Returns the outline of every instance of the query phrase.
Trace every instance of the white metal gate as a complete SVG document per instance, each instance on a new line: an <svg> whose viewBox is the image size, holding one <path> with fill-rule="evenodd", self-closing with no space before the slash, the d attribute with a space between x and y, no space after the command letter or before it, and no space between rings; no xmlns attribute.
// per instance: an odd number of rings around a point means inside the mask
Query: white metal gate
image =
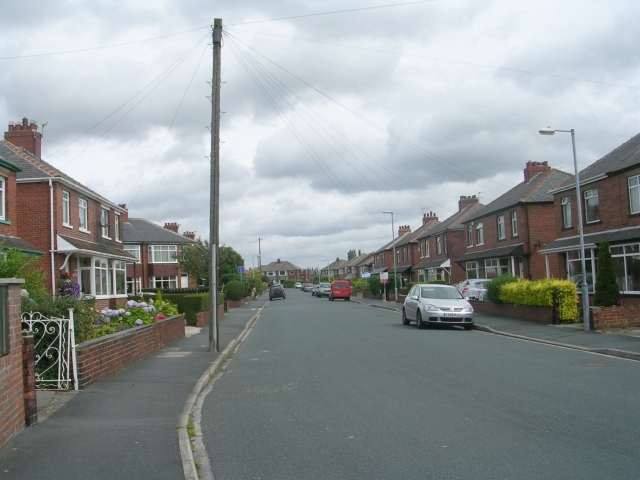
<svg viewBox="0 0 640 480"><path fill-rule="evenodd" d="M22 325L24 329L32 333L34 337L36 389L41 390L78 390L74 329L73 310L69 308L69 318L48 318L37 312L30 312L22 314Z"/></svg>

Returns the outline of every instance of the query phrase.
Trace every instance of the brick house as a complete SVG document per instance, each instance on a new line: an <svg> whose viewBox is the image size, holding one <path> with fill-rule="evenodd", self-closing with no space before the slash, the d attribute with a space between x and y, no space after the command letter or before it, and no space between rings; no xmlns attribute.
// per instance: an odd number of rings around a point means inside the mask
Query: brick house
<svg viewBox="0 0 640 480"><path fill-rule="evenodd" d="M619 287L626 301L632 301L640 295L640 191L640 133L580 172L581 199L583 212L583 227L587 281L592 292L597 268L598 245L604 241L609 241ZM549 265L559 264L559 272L548 269L545 275L578 280L582 274L576 200L575 180L569 179L552 191L555 226L554 240L540 250Z"/></svg>
<svg viewBox="0 0 640 480"><path fill-rule="evenodd" d="M415 249L412 281L425 282L436 280L441 280L448 284L458 283L466 278L466 274L463 268L452 260L462 256L466 251L466 236L463 222L485 206L478 202L477 196L461 196L458 203L459 211L442 222L438 222L415 237ZM435 214L429 214L437 221Z"/></svg>
<svg viewBox="0 0 640 480"><path fill-rule="evenodd" d="M348 261L340 259L336 256L336 260L323 268L321 268L321 276L327 276L332 277L337 280L338 279L342 279L346 276L345 269L347 262Z"/></svg>
<svg viewBox="0 0 640 480"><path fill-rule="evenodd" d="M417 239L425 234L439 224L438 218L432 211L428 214L423 214L422 224L416 231L405 234L396 241L396 261L395 270L400 277L402 286L412 281L415 264L419 263L420 252L419 250L420 246ZM389 266L389 273L393 273L393 261ZM406 226L403 228L407 229L410 227Z"/></svg>
<svg viewBox="0 0 640 480"><path fill-rule="evenodd" d="M189 278L188 274L181 272L178 266L178 258L182 248L195 243L195 234L191 232L178 233L179 225L175 223L167 223L162 227L147 220L138 218L129 218L126 212L122 219L124 244L125 251L138 260L127 262L126 275L127 293L135 294L140 293L142 289L195 288L199 279Z"/></svg>
<svg viewBox="0 0 640 480"><path fill-rule="evenodd" d="M37 125L25 118L19 124L11 123L0 144L0 157L22 169L16 172L17 189L16 194L17 236L34 246L36 250L46 253L40 257L38 264L47 274L45 281L48 289L55 295L61 272L67 272L74 275L80 285L82 292L96 297L98 307L115 306L117 300L126 298L125 263L133 258L123 250L121 219L126 210L83 185L40 158L42 134L37 131Z"/></svg>
<svg viewBox="0 0 640 480"><path fill-rule="evenodd" d="M344 268L345 273L343 278L352 281L359 278L362 278L362 273L370 271L367 269L369 263L368 260L372 258L372 255L368 253L363 253L358 249L357 255L351 259L346 261L343 268Z"/></svg>
<svg viewBox="0 0 640 480"><path fill-rule="evenodd" d="M371 271L371 275L378 275L383 272L387 272L393 275L393 267L394 263L393 258L394 246L395 244L396 260L398 257L398 247L404 236L411 233L411 228L407 225L398 227L398 235L391 241L373 253L373 270ZM396 270L399 276L402 274L396 262Z"/></svg>
<svg viewBox="0 0 640 480"><path fill-rule="evenodd" d="M492 278L506 273L523 278L535 279L544 278L548 269L551 275L557 277L560 273L559 261L551 261L547 267L544 256L538 254L539 250L553 241L556 237L554 229L549 227L555 223L554 198L549 191L571 180L574 176L550 167L547 162L527 162L524 172L524 181L479 210L462 222L465 230L466 252L454 260L466 271L466 278Z"/></svg>
<svg viewBox="0 0 640 480"><path fill-rule="evenodd" d="M276 283L283 284L287 280L291 280L300 281L303 276L302 269L291 262L278 260L261 266L261 273L263 277L266 276L268 280L268 283Z"/></svg>

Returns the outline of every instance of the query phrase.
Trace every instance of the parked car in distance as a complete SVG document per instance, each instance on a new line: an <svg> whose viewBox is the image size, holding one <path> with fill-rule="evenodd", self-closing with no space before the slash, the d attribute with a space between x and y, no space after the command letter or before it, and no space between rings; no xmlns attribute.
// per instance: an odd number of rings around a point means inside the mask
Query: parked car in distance
<svg viewBox="0 0 640 480"><path fill-rule="evenodd" d="M486 300L487 294L487 284L490 280L482 281L475 282L468 286L463 288L464 292L461 292L464 297L469 300L479 300L481 301Z"/></svg>
<svg viewBox="0 0 640 480"><path fill-rule="evenodd" d="M318 297L329 296L331 292L331 283L323 282L318 285L318 287L316 295Z"/></svg>
<svg viewBox="0 0 640 480"><path fill-rule="evenodd" d="M464 296L469 289L470 288L479 283L486 287L486 284L491 280L486 278L482 278L478 279L468 279L463 281L459 283L456 287L460 293Z"/></svg>
<svg viewBox="0 0 640 480"><path fill-rule="evenodd" d="M296 283L295 283L294 287L297 289L301 289L302 287L302 283L298 282Z"/></svg>
<svg viewBox="0 0 640 480"><path fill-rule="evenodd" d="M416 284L410 290L403 305L402 314L402 325L409 325L411 321L415 321L419 329L431 324L463 326L465 330L472 330L474 323L474 312L472 306L454 286L433 284Z"/></svg>
<svg viewBox="0 0 640 480"><path fill-rule="evenodd" d="M319 284L314 284L310 289L312 296L316 296Z"/></svg>
<svg viewBox="0 0 640 480"><path fill-rule="evenodd" d="M575 283L579 293L582 287L582 278L583 278L582 274L578 274L570 276L570 280ZM594 291L593 278L593 274L587 272L586 277L587 280L588 292L593 293Z"/></svg>
<svg viewBox="0 0 640 480"><path fill-rule="evenodd" d="M332 301L337 298L339 299L343 299L346 301L350 301L350 297L352 289L349 280L334 280L331 284L329 295L329 300Z"/></svg>
<svg viewBox="0 0 640 480"><path fill-rule="evenodd" d="M278 284L274 284L269 287L269 300L273 300L275 298L280 298L285 299L285 290L283 285Z"/></svg>
<svg viewBox="0 0 640 480"><path fill-rule="evenodd" d="M302 287L302 291L307 292L311 291L311 289L313 286L313 284L311 283L304 283Z"/></svg>

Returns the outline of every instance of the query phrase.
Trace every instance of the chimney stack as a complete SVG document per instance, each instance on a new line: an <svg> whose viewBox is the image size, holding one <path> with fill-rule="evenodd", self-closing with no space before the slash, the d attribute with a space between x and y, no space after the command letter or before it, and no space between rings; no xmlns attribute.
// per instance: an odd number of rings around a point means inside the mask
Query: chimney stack
<svg viewBox="0 0 640 480"><path fill-rule="evenodd" d="M358 256L362 255L361 254L361 250L359 248L358 252Z"/></svg>
<svg viewBox="0 0 640 480"><path fill-rule="evenodd" d="M183 236L191 240L195 240L195 232L187 231L186 230L183 234Z"/></svg>
<svg viewBox="0 0 640 480"><path fill-rule="evenodd" d="M125 212L121 214L120 218L123 223L128 222L129 218L128 215L128 211L126 205L127 204L119 204L120 207L126 210L125 211Z"/></svg>
<svg viewBox="0 0 640 480"><path fill-rule="evenodd" d="M411 230L410 226L406 225L402 226L401 225L398 229L398 238L399 238L408 233L411 233Z"/></svg>
<svg viewBox="0 0 640 480"><path fill-rule="evenodd" d="M527 182L532 178L539 173L548 171L552 168L548 166L548 161L540 162L534 162L530 161L526 163L526 167L523 172L524 172L524 181Z"/></svg>
<svg viewBox="0 0 640 480"><path fill-rule="evenodd" d="M437 215L433 212L430 211L429 214L423 214L423 217L422 222L424 226L427 222L434 220L437 221L438 219Z"/></svg>
<svg viewBox="0 0 640 480"><path fill-rule="evenodd" d="M463 209L469 205L473 204L478 203L478 199L475 194L472 196L460 196L459 202L459 211L463 210Z"/></svg>
<svg viewBox="0 0 640 480"><path fill-rule="evenodd" d="M164 224L164 228L168 230L177 234L178 234L179 230L179 225L175 222L171 222L173 223L166 223Z"/></svg>
<svg viewBox="0 0 640 480"><path fill-rule="evenodd" d="M37 131L37 124L35 120L29 121L25 116L20 123L16 123L10 122L8 126L8 130L4 135L4 139L16 146L24 148L37 158L41 159L41 145L42 133Z"/></svg>

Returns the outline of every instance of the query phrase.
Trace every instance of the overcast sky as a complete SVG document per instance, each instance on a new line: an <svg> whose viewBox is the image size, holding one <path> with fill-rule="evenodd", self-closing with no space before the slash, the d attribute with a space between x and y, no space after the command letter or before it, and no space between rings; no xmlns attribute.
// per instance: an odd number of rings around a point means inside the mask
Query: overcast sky
<svg viewBox="0 0 640 480"><path fill-rule="evenodd" d="M145 218L160 225L171 221L203 238L209 238L209 169L211 105L209 101L212 64L209 27L215 18L223 19L222 78L220 242L240 252L248 268L257 263L258 238L262 239L262 264L285 259L304 268L346 257L349 249L371 252L391 240L391 217L383 210L394 210L394 225L420 226L423 212L434 211L442 221L456 211L460 195L479 195L485 205L521 181L526 161L548 161L552 167L573 173L570 135L539 136L539 127L575 128L579 169L586 167L640 131L640 28L640 1L540 0L531 3L508 0L442 0L376 8L404 0L217 0L132 0L115 4L110 0L4 2L0 25L0 122L19 121L24 115L44 125L43 158L115 203L126 203L131 217Z"/></svg>

